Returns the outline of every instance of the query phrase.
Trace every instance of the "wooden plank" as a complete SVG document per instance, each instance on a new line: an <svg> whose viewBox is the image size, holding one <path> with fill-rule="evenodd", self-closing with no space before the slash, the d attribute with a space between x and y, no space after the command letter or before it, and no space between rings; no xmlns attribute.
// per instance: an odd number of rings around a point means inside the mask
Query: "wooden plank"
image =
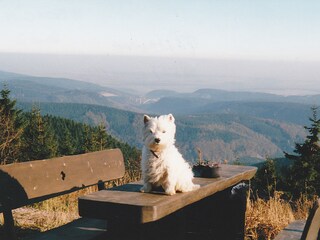
<svg viewBox="0 0 320 240"><path fill-rule="evenodd" d="M291 223L285 228L276 236L275 240L300 240L305 224L306 221L304 220L298 220Z"/></svg>
<svg viewBox="0 0 320 240"><path fill-rule="evenodd" d="M119 149L114 149L78 155L61 157L57 158L19 163L0 166L0 181L1 185L6 187L0 189L0 201L5 205L10 204L10 208L15 208L24 205L29 201L37 198L65 192L72 191L102 182L123 177L125 170L123 155Z"/></svg>
<svg viewBox="0 0 320 240"><path fill-rule="evenodd" d="M302 234L301 240L308 240L319 239L320 237L320 199L318 199L314 204L312 208L309 213L304 230Z"/></svg>
<svg viewBox="0 0 320 240"><path fill-rule="evenodd" d="M201 188L191 192L185 193L178 193L172 196L167 196L162 192L142 193L138 190L142 187L142 182L137 182L83 196L79 198L79 212L81 216L105 219L122 218L135 223L146 223L158 220L186 206L212 195L217 192L224 190L242 181L251 179L255 175L257 168L255 167L228 165L222 165L221 170L221 178L195 178L194 182L201 185Z"/></svg>
<svg viewBox="0 0 320 240"><path fill-rule="evenodd" d="M102 236L107 233L106 226L107 228L107 223L105 220L91 219L81 218L74 221L57 228L43 232L29 235L23 238L25 240L61 240L59 239L68 240L90 240L95 239L100 236Z"/></svg>

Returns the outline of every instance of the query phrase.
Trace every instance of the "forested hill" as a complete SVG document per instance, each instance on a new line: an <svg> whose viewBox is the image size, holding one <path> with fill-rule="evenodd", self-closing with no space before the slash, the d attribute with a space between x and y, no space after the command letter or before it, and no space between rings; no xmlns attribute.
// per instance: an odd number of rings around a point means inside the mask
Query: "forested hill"
<svg viewBox="0 0 320 240"><path fill-rule="evenodd" d="M255 102L245 101L225 101L211 102L198 98L199 99L185 98L163 98L158 101L144 106L146 111L155 113L156 114L162 114L168 112L181 115L194 114L224 114L245 115L259 118L270 119L304 125L308 123L308 118L310 115L311 104L307 104L287 102L269 102L259 101Z"/></svg>
<svg viewBox="0 0 320 240"><path fill-rule="evenodd" d="M136 162L136 164L139 164L140 154L141 156L140 150L135 147L130 145L115 138L106 132L105 124L101 123L95 126L92 126L71 120L60 117L49 115L45 115L43 118L45 122L47 122L49 128L53 131L57 141L59 155L69 155L78 154L106 149L120 148L124 156L126 163L132 165ZM28 113L25 115L29 115L32 113Z"/></svg>
<svg viewBox="0 0 320 240"><path fill-rule="evenodd" d="M139 161L141 153L138 149L116 139L106 132L106 126L101 122L95 126L82 123L56 116L46 114L42 114L40 108L33 106L32 109L21 111L19 106L16 106L16 101L10 100L9 95L10 91L5 89L1 91L0 104L0 130L1 134L0 139L0 164L6 164L16 162L34 160L47 159L59 156L78 154L112 148L120 148L125 158L126 164L132 166L139 166Z"/></svg>
<svg viewBox="0 0 320 240"><path fill-rule="evenodd" d="M229 113L221 113L219 114L191 114L183 116L176 116L177 132L177 145L188 160L195 160L197 156L196 148L201 148L206 159L217 160L227 160L231 162L237 160L247 164L255 163L260 161L264 161L266 157L279 157L283 156L283 151L292 152L295 142L301 142L305 136L305 132L302 126L272 119L261 118L248 115L241 115ZM41 103L40 107L43 114L49 114L62 117L89 124L96 125L103 121L106 124L108 133L125 142L132 146L141 148L142 144L142 137L143 115L141 114L121 110L103 106L80 104L75 104ZM18 106L29 111L32 106L30 103L20 103Z"/></svg>
<svg viewBox="0 0 320 240"><path fill-rule="evenodd" d="M97 105L84 104L66 103L39 103L38 106L41 110L42 114L48 115L52 115L73 120L79 122L91 125L92 126L96 126L102 123L106 125L107 132L116 138L131 145L132 146L141 147L141 132L140 130L142 126L140 123L143 115L137 113L126 111L121 110L109 107ZM28 103L24 103L18 102L17 106L22 109L26 111L30 111L34 104Z"/></svg>

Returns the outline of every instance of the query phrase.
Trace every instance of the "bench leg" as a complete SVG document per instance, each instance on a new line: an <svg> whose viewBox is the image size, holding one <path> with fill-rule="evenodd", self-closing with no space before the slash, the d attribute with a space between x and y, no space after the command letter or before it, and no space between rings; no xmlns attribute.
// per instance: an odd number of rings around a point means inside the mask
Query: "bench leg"
<svg viewBox="0 0 320 240"><path fill-rule="evenodd" d="M232 240L243 240L245 235L245 222L246 200L246 191L241 191L235 194L231 194L231 188L215 194L192 205L187 208L187 226L186 231L188 237L185 239L192 239L211 240L215 239Z"/></svg>
<svg viewBox="0 0 320 240"><path fill-rule="evenodd" d="M11 210L5 209L3 213L4 219L4 230L6 235L9 240L17 240L16 231L15 233L14 225L14 221L13 217L12 212Z"/></svg>
<svg viewBox="0 0 320 240"><path fill-rule="evenodd" d="M186 218L185 212L184 209L181 209L176 212L169 215L157 221L151 223L143 224L141 230L141 239L145 240L149 239L156 240L185 240Z"/></svg>
<svg viewBox="0 0 320 240"><path fill-rule="evenodd" d="M161 219L157 221L144 224L139 224L125 223L122 221L108 221L107 229L109 238L107 239L120 240L175 240L185 240L185 218L184 211L180 210Z"/></svg>

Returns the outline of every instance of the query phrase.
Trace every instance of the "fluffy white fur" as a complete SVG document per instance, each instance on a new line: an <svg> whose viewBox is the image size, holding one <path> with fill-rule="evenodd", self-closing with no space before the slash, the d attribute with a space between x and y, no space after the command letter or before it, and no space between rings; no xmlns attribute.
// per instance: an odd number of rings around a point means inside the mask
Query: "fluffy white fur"
<svg viewBox="0 0 320 240"><path fill-rule="evenodd" d="M175 138L176 126L174 122L174 118L172 114L152 118L146 115L144 117L144 146L142 152L142 159L141 164L142 176L144 184L140 191L145 192L150 192L152 188L162 186L166 194L171 195L175 194L177 192L175 191L184 192L192 191L200 187L192 183L193 174L189 164L184 159L175 146Z"/></svg>

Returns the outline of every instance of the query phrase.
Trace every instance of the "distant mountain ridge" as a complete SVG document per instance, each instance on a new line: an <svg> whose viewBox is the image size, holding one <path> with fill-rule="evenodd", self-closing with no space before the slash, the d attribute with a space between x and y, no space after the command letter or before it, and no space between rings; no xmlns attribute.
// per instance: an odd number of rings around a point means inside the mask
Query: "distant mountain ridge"
<svg viewBox="0 0 320 240"><path fill-rule="evenodd" d="M275 94L259 92L237 91L231 91L215 89L199 89L193 92L187 93L180 93L175 91L169 90L157 90L149 92L144 96L151 98L158 98L158 99L170 97L171 98L188 98L193 99L197 98L204 99L217 102L234 101L253 101L258 102L256 101L269 102L291 102L295 103L316 104L320 104L320 94L316 95L312 95L300 96L299 95L285 96Z"/></svg>
<svg viewBox="0 0 320 240"><path fill-rule="evenodd" d="M137 101L136 96L114 89L86 82L62 78L38 77L31 76L0 71L0 83L6 84L11 91L12 97L23 102L49 102L72 103L80 103L101 105L119 108L140 111L130 103Z"/></svg>
<svg viewBox="0 0 320 240"><path fill-rule="evenodd" d="M20 81L25 81L29 83L35 83L46 86L51 87L62 89L77 90L97 91L101 91L103 89L108 89L92 83L64 78L41 77L32 76L21 74L0 71L0 81L9 83L10 84L11 81L19 80ZM110 89L108 90L114 91L116 90Z"/></svg>
<svg viewBox="0 0 320 240"><path fill-rule="evenodd" d="M161 98L154 99L141 106L140 109L155 114L161 114L172 113L180 115L193 114L204 114L208 113L217 114L229 113L230 114L247 115L262 118L272 119L303 125L307 124L308 118L310 115L310 108L315 105L320 106L320 95L302 96L282 96L273 94L263 93L235 92L211 89L200 89L191 93L179 93L172 91L160 90L147 94L149 96L161 96Z"/></svg>
<svg viewBox="0 0 320 240"><path fill-rule="evenodd" d="M131 111L155 113L157 114L166 112L181 113L198 113L205 112L218 103L223 102L232 102L239 106L239 102L253 102L292 103L312 105L320 105L320 95L296 96L283 96L274 94L255 92L231 91L212 89L199 89L193 92L185 93L165 89L155 90L147 93L141 96L119 90L81 81L63 78L37 77L0 71L0 83L6 83L12 91L13 97L21 101L28 102L61 102L93 104L108 106ZM230 108L235 110L235 107ZM228 103L229 106L233 105Z"/></svg>
<svg viewBox="0 0 320 240"><path fill-rule="evenodd" d="M245 115L259 118L272 119L302 125L306 125L308 122L308 118L311 113L310 109L312 105L296 103L278 102L243 102L239 101L227 102L207 102L201 99L175 98L176 99L164 98L159 101L145 106L146 112L153 112L155 114L165 114L169 112L177 115L196 114L205 114L209 113L214 114L235 114L244 116Z"/></svg>

